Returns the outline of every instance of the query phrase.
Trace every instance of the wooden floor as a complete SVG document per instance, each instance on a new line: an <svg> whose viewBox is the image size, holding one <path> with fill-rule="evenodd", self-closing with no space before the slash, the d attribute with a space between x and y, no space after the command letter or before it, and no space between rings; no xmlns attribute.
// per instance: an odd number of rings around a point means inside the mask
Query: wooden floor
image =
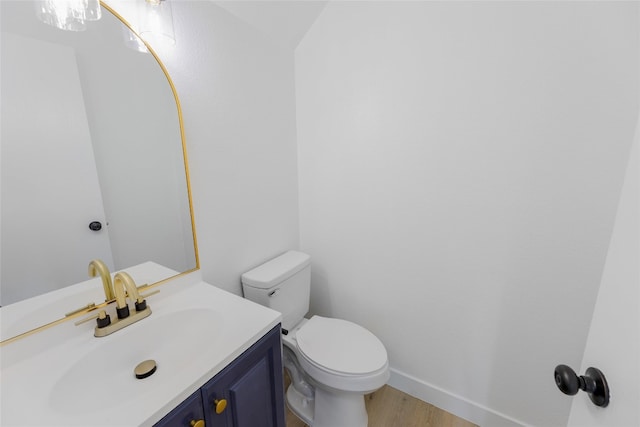
<svg viewBox="0 0 640 427"><path fill-rule="evenodd" d="M369 418L368 427L478 427L473 424L391 387L386 384L383 388L364 397ZM286 427L303 427L307 425L286 408ZM289 380L285 374L285 386L289 385Z"/></svg>

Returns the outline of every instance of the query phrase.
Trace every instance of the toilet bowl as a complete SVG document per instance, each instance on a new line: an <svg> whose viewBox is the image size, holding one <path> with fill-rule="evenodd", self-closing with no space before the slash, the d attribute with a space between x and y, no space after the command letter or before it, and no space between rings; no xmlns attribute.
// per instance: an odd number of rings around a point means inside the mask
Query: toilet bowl
<svg viewBox="0 0 640 427"><path fill-rule="evenodd" d="M382 387L390 377L387 353L381 341L372 333L363 327L347 320L316 316L307 319L303 317L308 312L310 281L310 256L296 251L290 251L242 275L243 290L246 298L280 311L283 315L283 363L290 375L292 381L286 392L286 402L291 411L308 425L315 427L366 427L368 419L363 396Z"/></svg>

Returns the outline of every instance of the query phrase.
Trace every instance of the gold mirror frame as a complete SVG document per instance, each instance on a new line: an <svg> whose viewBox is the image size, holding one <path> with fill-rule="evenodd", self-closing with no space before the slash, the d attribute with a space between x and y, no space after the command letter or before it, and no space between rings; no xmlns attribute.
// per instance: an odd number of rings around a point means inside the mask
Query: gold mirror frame
<svg viewBox="0 0 640 427"><path fill-rule="evenodd" d="M196 271L200 269L200 265L193 207L192 194L183 119L180 101L174 84L166 68L156 53L150 45L140 37L127 20L126 20L110 6L100 0L100 6L110 13L140 39L159 66L163 73L171 89L176 104L182 148L182 152L185 172L186 185L189 208L194 249L195 267L186 271L151 284L145 287L145 291L159 286L167 282ZM53 321L6 339L0 341L0 346L3 346L73 319L86 315L90 312L95 311L108 305L114 301L91 304L84 308L75 311L66 315L62 318Z"/></svg>

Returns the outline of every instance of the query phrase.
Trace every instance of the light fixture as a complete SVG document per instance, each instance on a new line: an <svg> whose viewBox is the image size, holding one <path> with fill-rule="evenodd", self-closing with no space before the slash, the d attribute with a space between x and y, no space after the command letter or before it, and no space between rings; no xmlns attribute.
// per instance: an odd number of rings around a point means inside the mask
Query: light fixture
<svg viewBox="0 0 640 427"><path fill-rule="evenodd" d="M63 30L76 31L84 31L86 27L85 21L94 21L101 18L101 8L99 0L35 0L36 14L39 20L47 24Z"/></svg>
<svg viewBox="0 0 640 427"><path fill-rule="evenodd" d="M142 7L139 14L139 23L138 30L141 38L148 42L151 46L164 45L175 45L175 38L171 5L169 0L144 0Z"/></svg>

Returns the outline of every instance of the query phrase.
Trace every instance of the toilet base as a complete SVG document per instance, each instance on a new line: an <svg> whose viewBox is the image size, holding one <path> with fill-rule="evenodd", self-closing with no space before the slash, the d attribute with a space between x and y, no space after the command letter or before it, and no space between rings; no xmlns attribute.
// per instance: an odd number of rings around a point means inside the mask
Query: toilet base
<svg viewBox="0 0 640 427"><path fill-rule="evenodd" d="M314 417L315 399L305 396L296 389L292 383L288 388L286 394L286 402L288 407L294 414L308 425L312 427Z"/></svg>
<svg viewBox="0 0 640 427"><path fill-rule="evenodd" d="M314 427L367 427L368 423L368 417L365 406L364 395L352 393L328 392L317 387L315 390L315 398L311 399L303 395L290 385L287 390L286 396L287 405L294 414L308 425Z"/></svg>
<svg viewBox="0 0 640 427"><path fill-rule="evenodd" d="M365 406L364 394L345 392L329 392L316 387L315 394L315 415L312 426L315 427L367 427L368 421L368 417Z"/></svg>

